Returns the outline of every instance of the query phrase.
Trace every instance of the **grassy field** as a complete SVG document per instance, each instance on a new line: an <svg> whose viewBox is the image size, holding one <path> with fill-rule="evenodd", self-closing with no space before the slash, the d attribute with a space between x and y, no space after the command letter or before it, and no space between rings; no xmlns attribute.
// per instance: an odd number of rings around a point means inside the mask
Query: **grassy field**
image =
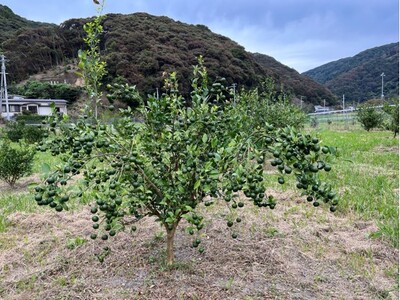
<svg viewBox="0 0 400 300"><path fill-rule="evenodd" d="M392 133L388 132L368 132L359 130L348 132L343 132L323 130L319 132L323 141L330 145L334 145L337 147L339 156L335 161L335 170L328 175L334 181L341 191L341 202L340 211L349 213L353 211L366 219L375 220L379 229L374 236L381 236L390 241L394 246L398 246L399 242L399 216L398 212L399 188L399 148L398 139L393 137Z"/></svg>
<svg viewBox="0 0 400 300"><path fill-rule="evenodd" d="M58 213L37 206L27 191L28 182L41 180L37 174L20 182L14 190L0 183L0 299L248 299L398 299L398 258L399 228L398 209L399 187L399 143L390 132L340 131L320 127L315 130L324 144L337 147L337 156L332 159L333 171L324 174L340 193L340 204L335 214L330 213L327 207L314 208L301 197L292 182L283 188L276 182L279 174L272 172L268 184L272 187L267 191L278 199L276 210L259 210L248 204L238 212L243 221L235 230L240 234L238 239L232 240L225 219L228 213L224 204L200 208L205 216L206 224L202 237L206 251L202 255L190 247L191 237L184 233L185 224L181 224L176 243L177 262L172 269L165 266L165 236L161 228L149 219L142 221L135 236L123 232L110 242L92 243L88 237L91 231L90 214L85 204L76 202L73 211ZM57 163L52 156L40 152L35 161L35 172L39 172L43 162ZM95 255L112 244L112 251L104 263L100 264Z"/></svg>

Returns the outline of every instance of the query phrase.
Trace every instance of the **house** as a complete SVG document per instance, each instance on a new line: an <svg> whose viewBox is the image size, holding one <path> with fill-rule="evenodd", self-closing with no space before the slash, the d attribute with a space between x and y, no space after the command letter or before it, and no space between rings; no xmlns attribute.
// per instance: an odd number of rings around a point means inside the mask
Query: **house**
<svg viewBox="0 0 400 300"><path fill-rule="evenodd" d="M330 111L329 107L325 107L318 105L316 105L315 107L314 105L315 113L328 112Z"/></svg>
<svg viewBox="0 0 400 300"><path fill-rule="evenodd" d="M39 115L46 116L51 115L51 104L54 103L56 107L56 111L61 114L67 114L67 101L60 99L27 99L22 96L14 95L10 95L8 99L9 113L10 117L13 117L18 114L22 114L22 112L26 110ZM1 99L2 106L1 109L1 113L2 117L7 117L7 113L5 100Z"/></svg>

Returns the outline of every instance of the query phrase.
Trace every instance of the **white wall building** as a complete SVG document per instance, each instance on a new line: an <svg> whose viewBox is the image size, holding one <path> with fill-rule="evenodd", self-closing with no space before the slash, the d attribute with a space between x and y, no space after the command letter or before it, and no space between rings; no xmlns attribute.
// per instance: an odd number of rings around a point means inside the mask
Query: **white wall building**
<svg viewBox="0 0 400 300"><path fill-rule="evenodd" d="M329 112L330 111L329 107L319 106L321 105L316 105L315 107L314 105L315 113L325 112Z"/></svg>
<svg viewBox="0 0 400 300"><path fill-rule="evenodd" d="M51 115L51 105L53 102L56 106L56 111L61 114L67 114L67 101L60 99L26 99L20 96L10 96L8 100L9 110L9 114L11 118L18 114L22 114L23 111L27 110L35 114L46 116ZM2 105L2 117L6 118L7 114L6 105L3 98Z"/></svg>

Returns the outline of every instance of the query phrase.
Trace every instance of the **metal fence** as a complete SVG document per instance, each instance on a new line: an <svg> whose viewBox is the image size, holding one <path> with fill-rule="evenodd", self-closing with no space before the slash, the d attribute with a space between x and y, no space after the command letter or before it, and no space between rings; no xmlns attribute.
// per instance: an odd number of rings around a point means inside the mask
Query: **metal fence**
<svg viewBox="0 0 400 300"><path fill-rule="evenodd" d="M357 119L357 109L351 108L350 109L338 110L324 112L320 112L312 113L308 114L310 121L311 127L325 127L339 129L344 129L346 130L352 128L359 128L361 127ZM383 104L378 106L374 106L372 107L380 111L383 107ZM394 106L393 104L389 106Z"/></svg>

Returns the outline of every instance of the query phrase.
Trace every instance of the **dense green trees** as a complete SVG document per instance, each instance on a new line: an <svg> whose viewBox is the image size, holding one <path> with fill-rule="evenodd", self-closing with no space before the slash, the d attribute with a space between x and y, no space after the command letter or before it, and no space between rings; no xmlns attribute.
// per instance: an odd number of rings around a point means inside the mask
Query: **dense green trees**
<svg viewBox="0 0 400 300"><path fill-rule="evenodd" d="M393 43L382 46L366 50L352 57L342 59L335 61L305 72L304 74L323 84L339 97L345 94L347 99L351 101L364 101L374 98L381 96L381 75L383 71L385 73L384 82L384 95L387 97L397 97L399 94L399 43Z"/></svg>
<svg viewBox="0 0 400 300"><path fill-rule="evenodd" d="M310 103L316 105L322 104L324 99L325 99L327 105L335 105L337 102L336 96L329 90L325 88L307 76L300 74L295 70L280 63L273 58L264 54L254 53L253 55L257 62L262 66L269 77L273 78L277 85L275 88L279 90L282 86L286 93L290 93L292 96L296 96L299 100L302 96L306 103Z"/></svg>
<svg viewBox="0 0 400 300"><path fill-rule="evenodd" d="M13 13L13 11L9 7L0 4L0 45L5 41L14 37L17 33L29 28L34 28L51 25L45 23L30 21Z"/></svg>
<svg viewBox="0 0 400 300"><path fill-rule="evenodd" d="M29 81L24 84L19 86L14 86L10 91L10 92L30 98L37 99L62 99L66 100L71 103L77 100L80 96L82 92L81 88L67 84L60 83L56 84L50 84L49 82L33 81Z"/></svg>
<svg viewBox="0 0 400 300"><path fill-rule="evenodd" d="M132 15L109 14L104 17L101 23L105 30L100 37L100 49L108 68L108 75L103 79L104 83L111 83L115 77L121 76L127 79L131 85L136 85L142 96L153 94L163 86L164 74L176 71L182 86L180 91L186 96L190 91L190 84L186 79L190 77L192 65L196 64L196 57L203 54L206 59L205 64L211 79L225 78L229 86L235 83L241 88L251 89L259 86L265 77L273 77L278 85L284 85L285 90L290 91L294 97L304 96L307 102L317 103L322 99L326 99L327 103L335 101L333 95L323 87L306 79L293 70L284 66L270 58L267 64L262 64L255 55L246 52L244 48L228 38L211 32L205 25L189 25L174 21L166 17L158 17L143 13L130 14ZM18 82L33 74L43 71L55 66L63 65L78 57L78 49L88 50L83 41L85 34L83 26L89 19L71 19L58 26L46 26L21 30L3 44L5 54L13 62L8 66L10 82Z"/></svg>

